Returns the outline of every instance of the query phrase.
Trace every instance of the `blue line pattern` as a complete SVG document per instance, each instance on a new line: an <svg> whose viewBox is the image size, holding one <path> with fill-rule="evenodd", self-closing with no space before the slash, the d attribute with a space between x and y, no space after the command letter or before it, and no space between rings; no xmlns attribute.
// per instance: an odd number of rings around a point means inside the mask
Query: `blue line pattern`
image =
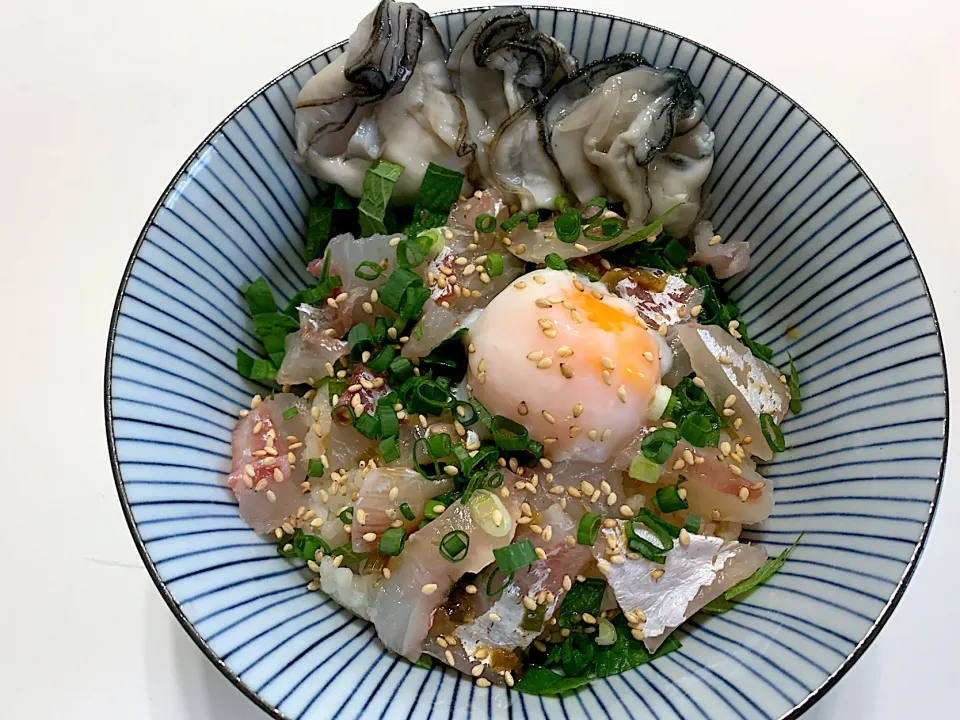
<svg viewBox="0 0 960 720"><path fill-rule="evenodd" d="M685 68L700 85L717 138L717 164L708 185L717 233L753 245L751 271L728 284L755 338L772 346L778 365L794 356L803 382L804 412L784 423L789 448L764 472L776 486L777 507L769 521L743 535L777 553L804 530L805 538L785 570L724 617L698 616L680 632L683 649L647 667L595 683L572 698L532 698L504 689L481 690L447 667L424 671L385 653L370 628L321 594L306 592L304 571L282 559L239 520L235 500L225 484L234 418L256 390L233 371L235 348L255 349L241 292L261 274L284 300L309 281L301 257L306 209L318 185L291 162L293 102L309 77L343 51L338 46L281 76L239 109L198 151L171 186L144 231L119 300L108 375L108 404L118 481L136 532L164 592L237 683L279 718L505 718L778 718L790 713L841 669L884 614L912 566L936 501L945 442L946 380L936 323L918 266L882 198L832 137L790 100L751 73L699 45L637 23L585 13L540 8L532 16L584 62L622 51L642 52L652 63ZM450 41L479 13L470 10L436 18L441 36Z"/></svg>

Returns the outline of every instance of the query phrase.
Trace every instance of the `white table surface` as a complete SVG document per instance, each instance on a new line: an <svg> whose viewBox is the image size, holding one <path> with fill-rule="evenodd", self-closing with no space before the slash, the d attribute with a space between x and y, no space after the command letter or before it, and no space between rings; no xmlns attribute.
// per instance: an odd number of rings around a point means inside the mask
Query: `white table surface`
<svg viewBox="0 0 960 720"><path fill-rule="evenodd" d="M0 359L10 394L1 420L9 463L0 484L3 567L0 582L0 717L251 720L264 716L209 664L169 613L141 564L120 512L108 462L103 421L102 375L109 314L128 254L152 206L180 164L215 124L258 87L299 60L348 35L373 0L168 0L157 4L125 0L7 0L0 15L0 287L6 343ZM955 379L960 368L960 244L955 217L960 188L957 132L960 10L943 0L842 0L797 2L690 0L678 3L568 0L571 4L634 17L676 31L732 56L790 94L838 136L881 189L911 239L933 293ZM954 457L926 552L905 597L881 636L844 680L807 716L824 720L955 716L960 634L955 524L960 514L960 470ZM446 9L452 0L421 2L427 10Z"/></svg>

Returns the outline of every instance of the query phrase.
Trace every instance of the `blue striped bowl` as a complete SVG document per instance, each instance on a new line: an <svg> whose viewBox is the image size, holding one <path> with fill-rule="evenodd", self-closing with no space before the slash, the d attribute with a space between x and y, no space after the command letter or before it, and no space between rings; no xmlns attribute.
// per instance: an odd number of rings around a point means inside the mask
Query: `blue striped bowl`
<svg viewBox="0 0 960 720"><path fill-rule="evenodd" d="M291 164L293 101L304 82L343 50L341 45L319 54L282 75L249 98L205 139L168 186L142 231L123 278L111 324L106 366L106 416L115 480L131 531L157 587L190 636L236 686L276 718L633 718L795 718L826 692L873 640L903 593L928 531L942 479L947 419L945 363L933 308L918 265L892 213L862 170L827 131L780 91L736 63L687 39L635 22L584 12L534 8L536 22L586 62L620 51L640 52L655 65L684 67L703 92L718 140L716 168L709 183L718 233L752 241L752 269L729 287L746 312L752 336L774 348L778 365L792 352L804 383L804 411L783 424L791 446L765 472L777 485L774 517L744 535L776 553L803 531L806 538L777 577L724 616L695 618L680 632L683 649L629 674L598 681L571 698L541 699L499 689L481 690L449 669L419 669L383 651L371 627L305 587L308 578L244 525L224 480L230 462L230 435L237 413L254 391L233 369L236 347L256 352L240 291L262 273L285 298L309 282L300 259L306 208L317 185ZM448 42L480 12L475 10L440 15L436 24Z"/></svg>

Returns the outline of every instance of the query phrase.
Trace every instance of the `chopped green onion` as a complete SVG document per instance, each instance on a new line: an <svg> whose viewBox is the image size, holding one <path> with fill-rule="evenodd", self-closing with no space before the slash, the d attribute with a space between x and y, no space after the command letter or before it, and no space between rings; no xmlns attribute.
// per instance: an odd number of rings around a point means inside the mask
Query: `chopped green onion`
<svg viewBox="0 0 960 720"><path fill-rule="evenodd" d="M614 239L622 235L626 227L625 222L619 218L609 218L600 222L599 226L602 234L598 237L593 238L600 241L605 241Z"/></svg>
<svg viewBox="0 0 960 720"><path fill-rule="evenodd" d="M502 253L493 251L495 252L488 252L486 264L488 274L492 277L494 277L502 275L504 271L504 263Z"/></svg>
<svg viewBox="0 0 960 720"><path fill-rule="evenodd" d="M761 413L759 417L762 432L770 448L775 452L782 452L786 449L784 436L780 428L771 414L765 413Z"/></svg>
<svg viewBox="0 0 960 720"><path fill-rule="evenodd" d="M330 547L322 538L312 535L304 533L298 528L293 540L293 547L297 556L304 561L315 560L317 551L322 549L325 554L329 555L331 551Z"/></svg>
<svg viewBox="0 0 960 720"><path fill-rule="evenodd" d="M690 413L684 418L679 427L680 436L686 440L692 445L699 448L706 447L714 434L714 427L707 418L699 411L695 411Z"/></svg>
<svg viewBox="0 0 960 720"><path fill-rule="evenodd" d="M433 666L434 661L432 657L426 653L422 653L418 659L414 664L416 666L426 670L431 670Z"/></svg>
<svg viewBox="0 0 960 720"><path fill-rule="evenodd" d="M672 390L666 385L659 384L655 387L654 396L649 405L647 414L650 421L657 421L661 419L669 403L672 396Z"/></svg>
<svg viewBox="0 0 960 720"><path fill-rule="evenodd" d="M648 561L658 564L664 564L666 561L665 550L658 547L644 538L633 535L628 538L628 549L633 552L637 552L644 556Z"/></svg>
<svg viewBox="0 0 960 720"><path fill-rule="evenodd" d="M606 618L598 618L598 632L595 641L598 646L611 646L615 644L617 639L617 633L613 624Z"/></svg>
<svg viewBox="0 0 960 720"><path fill-rule="evenodd" d="M536 229L539 223L539 218L536 213L528 214L526 220L528 229L532 230Z"/></svg>
<svg viewBox="0 0 960 720"><path fill-rule="evenodd" d="M427 444L427 439L420 438L414 442L414 463L416 468L425 479L430 480L438 480L442 474L440 466L436 459L430 454ZM421 454L426 456L428 460L428 464L432 462L433 468L433 473L429 473L424 470L424 466L420 458Z"/></svg>
<svg viewBox="0 0 960 720"><path fill-rule="evenodd" d="M426 258L424 249L416 239L405 238L396 246L396 251L397 263L399 267L410 270L422 264Z"/></svg>
<svg viewBox="0 0 960 720"><path fill-rule="evenodd" d="M682 267L686 262L689 254L686 248L675 238L671 238L664 247L662 251L664 257L673 265L678 268Z"/></svg>
<svg viewBox="0 0 960 720"><path fill-rule="evenodd" d="M343 524L348 524L352 523L353 519L353 513L354 509L352 506L346 508L340 512L338 516L340 520Z"/></svg>
<svg viewBox="0 0 960 720"><path fill-rule="evenodd" d="M328 393L328 397L331 401L334 395L340 396L344 394L348 385L346 379L327 378Z"/></svg>
<svg viewBox="0 0 960 720"><path fill-rule="evenodd" d="M454 406L454 419L458 421L464 428L469 427L476 423L479 416L473 405L467 401L457 401Z"/></svg>
<svg viewBox="0 0 960 720"><path fill-rule="evenodd" d="M505 416L498 415L493 417L491 431L497 447L508 452L518 451L526 449L529 443L529 432L526 427Z"/></svg>
<svg viewBox="0 0 960 720"><path fill-rule="evenodd" d="M403 550L406 540L406 531L402 528L388 528L381 537L379 544L379 551L383 554L391 556L398 556Z"/></svg>
<svg viewBox="0 0 960 720"><path fill-rule="evenodd" d="M469 401L476 411L480 422L488 431L492 431L492 423L493 417L479 401L472 397Z"/></svg>
<svg viewBox="0 0 960 720"><path fill-rule="evenodd" d="M308 466L307 477L321 477L325 474L326 470L321 460L317 459L310 459L308 462Z"/></svg>
<svg viewBox="0 0 960 720"><path fill-rule="evenodd" d="M545 258L545 263L548 268L556 270L567 270L567 263L561 256L556 253L549 253Z"/></svg>
<svg viewBox="0 0 960 720"><path fill-rule="evenodd" d="M667 461L675 448L680 438L680 434L677 430L670 428L659 428L642 439L641 450L646 458L659 465L661 465Z"/></svg>
<svg viewBox="0 0 960 720"><path fill-rule="evenodd" d="M799 380L799 376L791 355L788 352L789 364L788 386L790 393L790 410L795 414L801 412L802 408Z"/></svg>
<svg viewBox="0 0 960 720"><path fill-rule="evenodd" d="M505 232L509 232L516 227L526 219L526 215L522 212L517 212L501 224L501 229Z"/></svg>
<svg viewBox="0 0 960 720"><path fill-rule="evenodd" d="M501 594L505 588L509 586L513 582L515 573L514 571L505 574L505 578L502 584L498 586L493 583L494 578L500 571L495 568L488 578L486 589L487 595L491 597L495 597Z"/></svg>
<svg viewBox="0 0 960 720"><path fill-rule="evenodd" d="M404 295L399 312L401 320L410 321L420 316L423 310L423 306L430 296L430 291L421 284L420 285L407 288ZM422 338L422 323L418 324L419 332ZM413 335L416 337L418 330L415 328Z"/></svg>
<svg viewBox="0 0 960 720"><path fill-rule="evenodd" d="M385 345L378 354L368 361L367 366L372 372L379 374L383 374L389 369L390 365L397 355L392 345Z"/></svg>
<svg viewBox="0 0 960 720"><path fill-rule="evenodd" d="M408 378L413 376L413 366L410 360L404 357L400 356L392 360L389 366L389 372L394 382L401 383Z"/></svg>
<svg viewBox="0 0 960 720"><path fill-rule="evenodd" d="M566 196L560 195L555 199L554 205L556 210L561 213L565 211L570 205L570 200Z"/></svg>
<svg viewBox="0 0 960 720"><path fill-rule="evenodd" d="M372 261L364 261L359 264L355 271L355 276L366 281L372 281L378 279L384 271L380 264Z"/></svg>
<svg viewBox="0 0 960 720"><path fill-rule="evenodd" d="M538 557L532 543L529 539L525 539L502 548L497 548L492 551L500 571L509 573L538 561Z"/></svg>
<svg viewBox="0 0 960 720"><path fill-rule="evenodd" d="M657 489L655 499L656 504L660 511L667 514L689 508L688 504L685 499L681 498L677 486L662 487Z"/></svg>
<svg viewBox="0 0 960 720"><path fill-rule="evenodd" d="M497 226L496 218L492 215L488 214L482 214L477 216L475 223L475 227L479 232L488 233L493 232Z"/></svg>
<svg viewBox="0 0 960 720"><path fill-rule="evenodd" d="M349 352L358 359L363 351L373 351L374 345L371 327L366 322L361 322L351 328L348 334L347 340L349 347Z"/></svg>
<svg viewBox="0 0 960 720"><path fill-rule="evenodd" d="M380 300L382 304L395 312L399 312L407 290L412 287L423 287L423 282L421 277L409 270L402 268L397 268L390 275L378 291Z"/></svg>
<svg viewBox="0 0 960 720"><path fill-rule="evenodd" d="M400 453L398 437L396 435L383 438L379 444L379 449L385 463L390 464L400 458Z"/></svg>
<svg viewBox="0 0 960 720"><path fill-rule="evenodd" d="M361 197L358 207L358 217L363 237L387 233L388 230L384 222L389 202L396 184L404 170L404 166L380 159L375 162L366 172L363 183Z"/></svg>
<svg viewBox="0 0 960 720"><path fill-rule="evenodd" d="M452 450L452 441L449 433L439 433L432 436L427 439L427 446L430 456L437 460L444 458L450 455Z"/></svg>
<svg viewBox="0 0 960 720"><path fill-rule="evenodd" d="M393 409L392 405L378 405L376 412L376 416L379 423L379 436L383 438L398 437L400 428L398 415Z"/></svg>
<svg viewBox="0 0 960 720"><path fill-rule="evenodd" d="M405 502L400 504L399 508L400 512L404 517L408 521L415 521L416 516L410 505Z"/></svg>
<svg viewBox="0 0 960 720"><path fill-rule="evenodd" d="M598 225L608 204L606 199L602 197L596 197L584 205L580 212L582 223L592 227ZM591 209L596 209L596 212L587 214Z"/></svg>
<svg viewBox="0 0 960 720"><path fill-rule="evenodd" d="M576 535L577 544L585 546L593 546L598 536L600 527L601 519L600 514L590 513L585 513L581 518L578 525L577 536Z"/></svg>
<svg viewBox="0 0 960 720"><path fill-rule="evenodd" d="M454 530L444 535L440 542L440 553L443 558L449 562L456 563L465 559L469 551L470 539L469 535L463 530Z"/></svg>
<svg viewBox="0 0 960 720"><path fill-rule="evenodd" d="M438 518L446 510L447 504L443 499L443 495L439 497L427 500L425 504L424 513L424 518L430 520Z"/></svg>
<svg viewBox="0 0 960 720"><path fill-rule="evenodd" d="M662 471L662 465L654 462L645 457L642 452L636 455L631 462L629 470L629 476L642 482L649 483L654 483L658 482Z"/></svg>
<svg viewBox="0 0 960 720"><path fill-rule="evenodd" d="M332 412L332 418L337 424L344 425L353 425L355 419L352 407L344 403L341 403L334 408Z"/></svg>
<svg viewBox="0 0 960 720"><path fill-rule="evenodd" d="M575 210L568 210L554 220L554 227L558 237L563 242L569 244L575 243L579 239L581 231L581 216L579 212Z"/></svg>
<svg viewBox="0 0 960 720"><path fill-rule="evenodd" d="M683 526L689 533L696 534L700 534L702 527L702 519L698 514L689 513L686 518Z"/></svg>
<svg viewBox="0 0 960 720"><path fill-rule="evenodd" d="M454 407L455 398L435 381L423 378L422 381L416 384L404 403L407 408L415 413L427 415L441 415L444 410Z"/></svg>
<svg viewBox="0 0 960 720"><path fill-rule="evenodd" d="M666 537L675 539L679 537L680 527L661 518L647 508L641 508L635 515L634 522L639 522L648 526L659 537L662 532ZM669 550L672 545L665 542L666 549Z"/></svg>
<svg viewBox="0 0 960 720"><path fill-rule="evenodd" d="M379 419L370 413L361 413L354 421L354 426L356 430L369 439L377 438L380 434L381 428Z"/></svg>
<svg viewBox="0 0 960 720"><path fill-rule="evenodd" d="M289 420L295 417L299 414L298 408L296 406L292 406L283 412L282 415L284 419Z"/></svg>

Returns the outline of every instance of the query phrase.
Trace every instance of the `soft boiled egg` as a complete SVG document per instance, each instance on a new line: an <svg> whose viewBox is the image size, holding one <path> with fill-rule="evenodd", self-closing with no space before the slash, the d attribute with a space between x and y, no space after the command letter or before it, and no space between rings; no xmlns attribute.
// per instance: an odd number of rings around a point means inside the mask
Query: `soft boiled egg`
<svg viewBox="0 0 960 720"><path fill-rule="evenodd" d="M646 327L631 304L610 293L603 285L585 282L572 272L541 269L523 276L507 287L489 304L470 331L469 378L473 393L491 413L506 416L528 427L532 438L544 442L546 454L554 460L577 459L598 463L606 461L634 436L647 419L649 405L661 378L661 338Z"/></svg>

